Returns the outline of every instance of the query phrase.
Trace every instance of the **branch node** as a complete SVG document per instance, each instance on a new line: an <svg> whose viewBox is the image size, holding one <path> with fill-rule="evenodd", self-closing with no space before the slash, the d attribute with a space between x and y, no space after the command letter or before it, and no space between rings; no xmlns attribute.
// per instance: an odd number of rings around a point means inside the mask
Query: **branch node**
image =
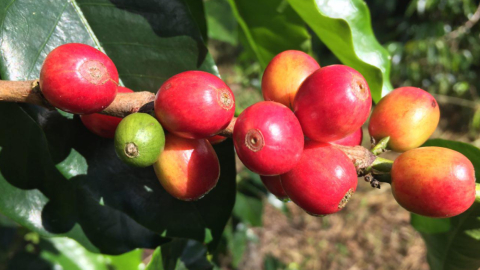
<svg viewBox="0 0 480 270"><path fill-rule="evenodd" d="M371 173L368 173L368 174L364 176L364 180L369 183L370 183L371 187L380 189L381 187L380 181L379 181L376 179L375 178Z"/></svg>
<svg viewBox="0 0 480 270"><path fill-rule="evenodd" d="M357 170L370 167L372 165L376 158L376 156L367 149L361 146L356 146L352 147L334 144L332 144L346 154L352 161L355 166Z"/></svg>

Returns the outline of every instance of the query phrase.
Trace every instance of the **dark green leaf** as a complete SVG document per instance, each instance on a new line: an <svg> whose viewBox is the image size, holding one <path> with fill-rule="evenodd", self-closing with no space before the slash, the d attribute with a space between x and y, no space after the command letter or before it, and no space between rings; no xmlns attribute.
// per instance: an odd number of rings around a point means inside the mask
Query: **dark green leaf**
<svg viewBox="0 0 480 270"><path fill-rule="evenodd" d="M77 117L33 106L1 103L0 108L0 123L6 132L0 133L0 191L0 211L22 225L45 236L64 235L74 238L90 250L116 254L140 247L152 248L166 241L155 234L171 237L193 238L203 242L210 242L209 247L215 246L229 217L235 198L235 168L232 142L228 141L216 147L222 169L222 175L216 188L204 198L196 202L183 202L175 199L165 192L154 175L152 168L136 169L122 164L115 155L112 141L96 137L86 130ZM167 77L186 70L200 69L217 74L217 69L203 42L197 26L184 2L180 0L151 0L45 1L14 0L0 3L0 23L1 43L0 76L5 79L16 80L37 78L44 58L53 48L68 42L79 42L92 45L104 50L116 64L122 81L128 87L138 90L156 91Z"/></svg>
<svg viewBox="0 0 480 270"><path fill-rule="evenodd" d="M412 223L417 230L420 231L426 243L428 251L427 258L432 270L477 270L480 266L480 239L479 235L480 227L480 203L473 203L475 204L462 214L452 218L446 219L437 219L412 217ZM437 146L449 148L457 151L468 157L475 167L477 183L480 183L480 149L466 143L437 139L426 141L425 146ZM445 223L450 223L449 229Z"/></svg>
<svg viewBox="0 0 480 270"><path fill-rule="evenodd" d="M197 241L192 240L188 240L183 250L180 258L182 265L178 270L209 270L213 268L213 265L208 261L207 256L207 249L204 245Z"/></svg>
<svg viewBox="0 0 480 270"><path fill-rule="evenodd" d="M2 214L0 214L0 227L10 227L14 228L18 226L18 224L13 221Z"/></svg>
<svg viewBox="0 0 480 270"><path fill-rule="evenodd" d="M154 247L162 242L159 237L134 221L126 215L109 207L100 205L98 200L94 199L86 189L82 188L81 183L87 181L85 176L78 172L88 169L72 166L68 178L55 169L45 136L38 124L16 104L5 103L0 105L0 123L8 128L8 132L0 132L0 189L2 193L0 200L0 210L8 217L31 230L35 231L44 236L64 235L75 239L92 251L100 251L108 253L119 253L127 251L139 246ZM65 124L65 129L69 128L68 123L75 121L64 118L55 112L48 112ZM68 135L68 133L62 133L62 129L52 127L54 132L59 132L58 136ZM70 156L71 152L66 154L64 160ZM88 140L92 135L83 137ZM103 191L108 192L108 188Z"/></svg>
<svg viewBox="0 0 480 270"><path fill-rule="evenodd" d="M334 53L337 58L345 64L354 68L362 74L366 79L369 85L373 99L376 103L380 100L381 96L389 92L392 88L389 77L390 75L390 57L388 53L377 41L372 30L369 10L364 1L359 0L287 0L293 8L312 29L326 46Z"/></svg>
<svg viewBox="0 0 480 270"><path fill-rule="evenodd" d="M232 8L234 14L242 31L241 40L246 48L259 62L264 69L273 57L280 52L287 50L300 50L311 53L311 38L303 21L288 4L285 0L264 0L260 1L242 0L228 0Z"/></svg>
<svg viewBox="0 0 480 270"><path fill-rule="evenodd" d="M264 259L264 269L267 270L279 270L288 269L287 266L278 259L275 257L271 255L267 255Z"/></svg>
<svg viewBox="0 0 480 270"><path fill-rule="evenodd" d="M206 259L207 248L199 242L192 240L175 240L156 249L152 255L152 258L145 270L209 270L213 268L213 265Z"/></svg>
<svg viewBox="0 0 480 270"><path fill-rule="evenodd" d="M208 40L207 25L205 10L203 1L201 0L184 0L188 7L201 33L202 37L205 42Z"/></svg>

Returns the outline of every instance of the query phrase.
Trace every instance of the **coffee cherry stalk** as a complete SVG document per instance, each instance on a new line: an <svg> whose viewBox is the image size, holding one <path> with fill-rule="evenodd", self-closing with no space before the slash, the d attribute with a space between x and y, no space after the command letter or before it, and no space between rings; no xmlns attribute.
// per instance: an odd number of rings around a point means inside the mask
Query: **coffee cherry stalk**
<svg viewBox="0 0 480 270"><path fill-rule="evenodd" d="M393 197L408 211L429 217L446 218L463 213L476 201L480 201L480 187L475 182L474 168L471 162L459 152L439 147L419 147L430 137L437 126L440 116L438 103L427 91L413 87L404 87L396 89L381 99L372 112L368 127L372 142L371 150L361 146L363 135L362 127L368 119L372 106L372 98L366 79L357 71L343 64L321 67L313 58L303 52L287 51L278 55L269 63L262 80L262 91L265 101L259 102L245 109L238 118L234 118L235 100L232 90L219 78L203 71L185 71L166 80L156 94L149 92L136 92L120 87L116 67L108 56L90 46L72 43L59 46L48 55L41 70L40 80L20 82L0 81L0 101L28 103L81 115L82 122L93 133L106 138L114 139L117 155L126 164L138 167L152 166L160 183L171 196L180 200L189 201L200 199L216 186L220 176L220 164L211 144L220 143L227 137L232 138L238 157L247 168L259 174L267 189L281 200L290 200L311 215L322 216L336 213L344 208L356 190L358 177L363 177L373 188L380 188L382 182L391 184ZM402 153L394 162L379 156L383 153L391 150ZM155 117L147 114L153 111Z"/></svg>
<svg viewBox="0 0 480 270"><path fill-rule="evenodd" d="M48 102L43 96L37 80L19 81L12 81L0 80L0 101L5 102L27 103L43 107L52 111L55 107ZM125 93L119 92L112 103L102 111L99 114L123 118L131 114L139 112L147 113L153 111L155 97L155 93L144 91L139 92ZM362 169L367 164L371 164L372 160L372 156L369 150L361 146L345 146L340 149L350 155L357 151L356 155L351 156L352 161L359 164L356 169ZM227 126L227 127L219 131L218 134L224 137L231 138L233 134L233 129L237 118L233 118Z"/></svg>

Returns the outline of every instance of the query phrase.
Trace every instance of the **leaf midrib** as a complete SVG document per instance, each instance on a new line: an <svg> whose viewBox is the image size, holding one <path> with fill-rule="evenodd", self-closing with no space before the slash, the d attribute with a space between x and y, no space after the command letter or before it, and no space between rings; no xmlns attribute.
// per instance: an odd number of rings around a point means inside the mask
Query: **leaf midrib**
<svg viewBox="0 0 480 270"><path fill-rule="evenodd" d="M61 11L56 19L56 20L51 30L43 43L38 51L34 61L33 61L31 66L29 69L29 70L26 75L26 78L29 78L31 73L35 67L42 51L43 51L46 45L50 39L53 33L57 27L60 20L68 4L68 1L66 1Z"/></svg>
<svg viewBox="0 0 480 270"><path fill-rule="evenodd" d="M446 266L447 259L451 251L451 245L453 244L453 240L454 240L461 227L462 227L464 223L471 215L474 211L470 211L467 215L463 216L461 220L459 222L448 241L446 248L446 252L444 257L443 255L443 259L441 269L445 269L445 264Z"/></svg>

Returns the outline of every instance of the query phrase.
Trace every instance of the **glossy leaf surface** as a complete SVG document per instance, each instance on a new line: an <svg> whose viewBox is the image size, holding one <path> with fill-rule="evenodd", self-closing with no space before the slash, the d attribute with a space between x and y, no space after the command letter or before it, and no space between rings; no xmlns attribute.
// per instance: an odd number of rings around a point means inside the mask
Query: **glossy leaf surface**
<svg viewBox="0 0 480 270"><path fill-rule="evenodd" d="M235 197L235 170L232 141L218 145L216 149L221 161L222 173L218 186L201 201L187 203L176 200L165 192L154 175L152 168L136 169L121 163L115 155L112 141L97 137L86 130L76 116L30 105L0 103L0 123L3 127L0 136L0 211L20 224L45 236L65 235L75 239L92 251L114 254L122 253L138 247L154 248L169 239L158 236L190 238L215 246L232 210ZM37 1L16 0L0 2L0 75L3 79L16 80L33 79L38 77L43 59L54 48L64 43L78 42L97 47L107 53L116 64L121 80L126 86L135 90L156 91L168 77L186 70L198 69L217 74L217 69L204 44L198 27L185 3L179 0L139 1L128 0L66 1Z"/></svg>

